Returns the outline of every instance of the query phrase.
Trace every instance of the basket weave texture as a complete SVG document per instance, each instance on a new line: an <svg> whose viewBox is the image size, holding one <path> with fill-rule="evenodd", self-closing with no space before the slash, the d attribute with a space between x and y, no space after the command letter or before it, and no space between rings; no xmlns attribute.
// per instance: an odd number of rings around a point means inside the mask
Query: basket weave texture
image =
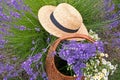
<svg viewBox="0 0 120 80"><path fill-rule="evenodd" d="M94 42L95 42L92 38L86 35L80 34L72 34L74 35L70 35L61 37L54 42L50 47L46 58L46 63L45 63L47 75L48 76L48 80L76 80L76 77L70 76L65 75L59 72L56 67L55 62L55 56L54 52L55 52L57 47L61 41L68 39L76 38L80 38L85 39L93 43ZM84 76L83 75L81 80L84 80Z"/></svg>

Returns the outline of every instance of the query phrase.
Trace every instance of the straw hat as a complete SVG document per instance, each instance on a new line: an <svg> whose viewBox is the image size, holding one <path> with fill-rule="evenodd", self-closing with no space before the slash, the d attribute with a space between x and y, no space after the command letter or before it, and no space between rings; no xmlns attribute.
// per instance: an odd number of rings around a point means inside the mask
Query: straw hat
<svg viewBox="0 0 120 80"><path fill-rule="evenodd" d="M84 24L83 25L83 20L81 14L72 6L66 3L62 3L57 6L47 5L40 8L38 13L38 17L40 22L44 29L50 33L51 34L57 37L61 37L66 35L70 35L78 33L79 34L83 34L88 35L88 32Z"/></svg>

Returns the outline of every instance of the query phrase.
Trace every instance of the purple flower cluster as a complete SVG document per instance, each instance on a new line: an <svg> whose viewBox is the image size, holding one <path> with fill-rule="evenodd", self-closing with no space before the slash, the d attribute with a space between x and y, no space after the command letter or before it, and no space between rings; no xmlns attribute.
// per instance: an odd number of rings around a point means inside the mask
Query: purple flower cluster
<svg viewBox="0 0 120 80"><path fill-rule="evenodd" d="M2 39L0 39L0 48L4 48L4 47L7 42L8 41L6 41Z"/></svg>
<svg viewBox="0 0 120 80"><path fill-rule="evenodd" d="M43 54L39 53L37 54L33 56L28 58L28 60L27 60L24 62L23 62L21 66L26 72L30 77L30 80L35 80L37 77L39 73L38 72L38 71L35 72L32 67L33 62L35 64L36 63L35 67L36 65L36 69L40 63L41 66L41 62L38 61L41 59L42 55ZM38 62L39 62L39 63L38 64Z"/></svg>
<svg viewBox="0 0 120 80"><path fill-rule="evenodd" d="M48 78L46 72L44 72L42 73L42 77L44 80L48 80Z"/></svg>
<svg viewBox="0 0 120 80"><path fill-rule="evenodd" d="M112 0L104 0L105 16L106 20L107 20L111 21L105 26L104 25L105 30L103 35L100 37L103 37L105 42L107 42L106 47L106 52L110 55L111 59L118 58L116 57L120 58L117 56L120 56L119 52L120 48L120 42L119 44L120 38L120 11L119 4L114 4L114 1Z"/></svg>
<svg viewBox="0 0 120 80"><path fill-rule="evenodd" d="M27 73L24 73L24 75L26 75L27 79L29 76L29 80L36 80L38 76L39 75L42 79L47 80L48 80L47 76L43 69L42 70L43 63L41 62L42 54L43 53L40 53L36 54L34 56L30 56L27 60L21 63L20 60L18 62L17 60L20 59L14 56L12 58L12 55L7 55L9 56L3 55L1 54L0 57L0 75L3 75L0 77L4 79L2 80L8 80L12 78L14 79L16 77L21 77L21 79L25 77L22 76L24 71L25 72ZM1 50L0 52L1 53Z"/></svg>
<svg viewBox="0 0 120 80"><path fill-rule="evenodd" d="M11 10L10 15L16 18L20 18L20 14L17 12L12 12Z"/></svg>
<svg viewBox="0 0 120 80"><path fill-rule="evenodd" d="M117 27L119 24L120 26L120 21L119 17L120 15L120 11L119 10L115 12L115 6L116 6L113 2L112 0L104 0L104 4L105 8L104 6L105 10L105 14L106 20L110 20L111 21L109 25L108 26L108 27L110 30Z"/></svg>
<svg viewBox="0 0 120 80"><path fill-rule="evenodd" d="M0 0L0 48L4 48L5 43L6 45L7 39L6 41L4 37L7 36L11 35L11 33L9 31L11 28L12 27L15 25L11 23L15 23L15 21L23 15L25 14L18 12L18 10L21 10L28 11L29 7L24 4L23 0ZM20 27L17 26L18 29L22 31L27 29L26 28L25 26L18 26ZM6 11L7 9L7 13Z"/></svg>
<svg viewBox="0 0 120 80"><path fill-rule="evenodd" d="M10 7L12 7L18 10L27 10L28 9L26 5L25 7L23 0L4 0L5 3Z"/></svg>
<svg viewBox="0 0 120 80"><path fill-rule="evenodd" d="M96 55L96 51L104 52L102 51L104 51L103 47L103 43L100 41L93 43L85 43L73 41L68 42L70 43L65 43L63 44L61 50L60 48L58 55L59 53L59 55L62 59L67 61L68 65L72 65L72 68L76 75L78 76L82 76L83 74L81 73L83 73L81 69L86 67L85 62L88 61L88 60Z"/></svg>
<svg viewBox="0 0 120 80"><path fill-rule="evenodd" d="M16 63L17 58L16 60L14 56L13 58L15 59L11 60L6 56L1 54L0 57L0 75L2 75L1 78L2 76L3 80L8 80L10 78L16 77L20 74L18 73L22 71L21 70L19 67L19 69L15 68L18 66L17 65L13 63L11 63L15 61ZM5 60L7 61L4 61Z"/></svg>

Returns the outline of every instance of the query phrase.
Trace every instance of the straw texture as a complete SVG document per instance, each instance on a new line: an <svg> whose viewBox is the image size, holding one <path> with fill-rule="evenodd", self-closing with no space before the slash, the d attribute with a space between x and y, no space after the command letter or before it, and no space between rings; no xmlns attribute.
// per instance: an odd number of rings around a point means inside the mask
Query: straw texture
<svg viewBox="0 0 120 80"><path fill-rule="evenodd" d="M83 23L82 17L78 11L73 7L70 5L66 3L62 3L60 4L56 7L57 6L48 5L44 6L39 9L38 16L40 22L44 29L50 33L57 37L61 37L66 35L70 35L75 34L73 33L69 33L61 30L62 29L57 28L53 23L50 18L51 13L53 12L53 14L56 19L60 24L66 28L74 30L79 29L76 33L75 31L75 33L82 34L88 35L88 32L84 24Z"/></svg>

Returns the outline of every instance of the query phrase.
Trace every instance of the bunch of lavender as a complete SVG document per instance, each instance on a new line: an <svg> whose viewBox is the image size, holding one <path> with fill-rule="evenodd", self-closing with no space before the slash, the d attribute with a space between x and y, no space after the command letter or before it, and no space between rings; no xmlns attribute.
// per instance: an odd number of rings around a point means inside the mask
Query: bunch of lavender
<svg viewBox="0 0 120 80"><path fill-rule="evenodd" d="M98 52L102 52L104 51L103 47L103 43L100 41L93 43L86 43L73 41L69 41L71 42L65 43L63 44L61 49L59 50L58 54L60 57L61 58L66 61L67 61L68 66L70 66L73 71L74 71L76 76L80 77L84 75L83 74L82 68L85 68L86 66L85 62L86 63L90 58L97 56L96 55L97 50Z"/></svg>

